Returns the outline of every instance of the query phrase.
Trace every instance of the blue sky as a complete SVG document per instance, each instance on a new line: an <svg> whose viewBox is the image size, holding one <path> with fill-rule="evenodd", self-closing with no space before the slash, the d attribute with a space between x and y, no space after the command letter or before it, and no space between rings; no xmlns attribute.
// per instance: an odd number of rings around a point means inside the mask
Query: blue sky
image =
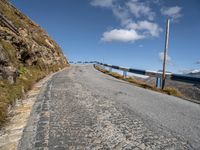
<svg viewBox="0 0 200 150"><path fill-rule="evenodd" d="M74 61L86 61L95 60L115 65L148 70L157 70L162 68L162 62L161 58L164 47L165 35L165 26L167 17L171 19L168 58L168 63L167 70L178 73L200 69L200 5L200 0L124 0L59 0L55 1L51 0L12 0L11 2L18 8L48 32L51 37L58 43L69 60Z"/></svg>

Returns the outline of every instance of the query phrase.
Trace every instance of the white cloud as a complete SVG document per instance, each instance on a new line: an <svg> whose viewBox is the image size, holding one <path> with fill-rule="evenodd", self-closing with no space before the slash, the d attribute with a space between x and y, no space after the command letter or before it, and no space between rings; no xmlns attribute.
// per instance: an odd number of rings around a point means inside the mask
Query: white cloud
<svg viewBox="0 0 200 150"><path fill-rule="evenodd" d="M195 69L190 72L192 73L199 73L200 71L200 69Z"/></svg>
<svg viewBox="0 0 200 150"><path fill-rule="evenodd" d="M118 29L113 29L113 30L105 32L106 33L103 33L102 41L109 42L115 41L126 42L133 42L137 40L143 39L145 37L141 35L140 35L134 30Z"/></svg>
<svg viewBox="0 0 200 150"><path fill-rule="evenodd" d="M161 31L162 33L162 28L160 28L158 24L150 22L145 20L146 21L140 21L137 23L131 23L127 25L128 30L129 29L132 29L137 30L144 31L143 34L145 34L150 35L154 37L158 37L160 33Z"/></svg>
<svg viewBox="0 0 200 150"><path fill-rule="evenodd" d="M200 71L200 69L182 69L184 70L180 70L178 71L184 74L195 73L199 73Z"/></svg>
<svg viewBox="0 0 200 150"><path fill-rule="evenodd" d="M164 52L160 52L159 55L160 60L162 60L163 62L164 58ZM171 60L171 58L168 54L167 56L166 59L167 57L167 62L170 62Z"/></svg>
<svg viewBox="0 0 200 150"><path fill-rule="evenodd" d="M112 10L113 14L116 18L120 20L120 27L122 29L116 29L109 31L103 33L102 40L105 41L109 42L114 41L119 41L128 42L133 41L150 38L153 37L159 37L160 33L163 31L159 24L155 22L155 13L151 8L150 2L155 5L159 5L161 0L144 1L138 0L90 0L91 4L91 5L96 6L110 8L108 9ZM164 15L172 17L174 20L180 17L182 8L178 6L174 6L176 7L162 8L160 12Z"/></svg>
<svg viewBox="0 0 200 150"><path fill-rule="evenodd" d="M126 3L126 4L132 14L137 18L139 18L143 16L148 17L149 20L153 20L155 16L155 13L151 11L151 8L144 3L140 2L137 0L132 0Z"/></svg>
<svg viewBox="0 0 200 150"><path fill-rule="evenodd" d="M124 25L130 22L131 22L130 15L128 10L123 8L124 7L118 6L113 6L112 9L114 15L121 21L122 25Z"/></svg>
<svg viewBox="0 0 200 150"><path fill-rule="evenodd" d="M106 7L111 7L113 5L113 1L115 0L91 0L91 5L95 6Z"/></svg>
<svg viewBox="0 0 200 150"><path fill-rule="evenodd" d="M175 7L170 7L162 8L161 11L162 14L173 19L177 19L181 17L182 17L182 16L181 12L182 8L178 6L173 6Z"/></svg>
<svg viewBox="0 0 200 150"><path fill-rule="evenodd" d="M158 37L160 33L163 30L155 23L154 23L147 21L141 21L137 23L130 23L124 28L126 29L116 29L103 33L102 41L109 42L115 41L128 42L132 42L143 39L151 37Z"/></svg>
<svg viewBox="0 0 200 150"><path fill-rule="evenodd" d="M131 20L130 17L130 13L128 9L123 6L121 6L118 2L118 0L91 0L90 4L93 6L106 7L111 9L115 17L120 20L122 24L126 24Z"/></svg>

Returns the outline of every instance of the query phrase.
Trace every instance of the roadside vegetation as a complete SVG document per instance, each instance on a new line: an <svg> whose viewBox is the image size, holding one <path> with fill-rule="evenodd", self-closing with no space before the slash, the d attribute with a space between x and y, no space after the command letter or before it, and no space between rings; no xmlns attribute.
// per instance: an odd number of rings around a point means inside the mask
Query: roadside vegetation
<svg viewBox="0 0 200 150"><path fill-rule="evenodd" d="M6 118L9 110L9 107L14 106L16 100L22 98L23 98L24 94L31 89L36 82L43 78L50 73L58 71L61 67L62 66L56 65L47 66L40 58L36 61L35 65L30 66L17 59L16 53L16 49L11 42L5 40L0 38L0 45L2 46L1 51L6 57L9 64L8 65L12 64L11 66L15 68L17 73L16 76L16 80L14 84L9 82L8 80L0 78L0 127L6 122ZM2 67L2 64L0 64L0 67ZM0 72L2 74L1 69Z"/></svg>
<svg viewBox="0 0 200 150"><path fill-rule="evenodd" d="M56 69L55 67L51 69L42 70L38 67L34 66L35 67L30 67L20 66L18 69L19 76L14 84L10 84L7 80L0 80L0 126L1 126L5 123L8 110L10 106L14 106L16 100L19 99L23 98L25 93L30 90L31 90L34 84L41 79L51 72L57 71L58 70L58 66Z"/></svg>
<svg viewBox="0 0 200 150"><path fill-rule="evenodd" d="M133 77L126 77L126 78L122 75L119 74L115 72L110 72L107 70L100 67L96 65L94 65L95 68L103 73L104 73L111 76L116 78L119 79L126 81L135 85L143 88L152 90L158 92L164 93L170 95L172 95L178 97L184 98L183 94L181 92L174 88L168 88L168 87L162 90L163 89L159 89L154 86L148 84L142 81L138 80Z"/></svg>

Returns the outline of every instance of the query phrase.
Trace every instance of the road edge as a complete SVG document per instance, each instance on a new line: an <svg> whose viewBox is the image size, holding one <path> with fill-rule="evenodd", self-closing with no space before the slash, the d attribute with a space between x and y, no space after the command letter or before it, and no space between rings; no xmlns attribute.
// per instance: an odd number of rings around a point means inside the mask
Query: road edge
<svg viewBox="0 0 200 150"><path fill-rule="evenodd" d="M35 83L32 89L26 93L23 99L20 99L16 101L16 105L12 108L8 116L8 120L9 120L6 124L1 130L0 141L0 150L10 149L14 150L18 149L22 139L24 131L25 131L30 118L32 114L33 109L37 104L37 100L43 90L47 88L46 87L49 81L51 81L52 77L58 73L61 72L66 69L70 68L71 67L66 67L56 72L51 74L40 80L39 82Z"/></svg>

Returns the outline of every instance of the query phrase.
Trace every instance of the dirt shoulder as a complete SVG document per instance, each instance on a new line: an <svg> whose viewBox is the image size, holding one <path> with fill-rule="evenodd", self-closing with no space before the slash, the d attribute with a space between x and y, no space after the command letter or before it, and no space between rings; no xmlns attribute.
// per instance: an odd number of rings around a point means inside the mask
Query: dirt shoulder
<svg viewBox="0 0 200 150"><path fill-rule="evenodd" d="M23 133L23 131L26 125L31 112L33 106L39 94L41 89L52 77L55 73L54 73L50 75L41 80L33 86L32 90L31 90L26 94L24 98L16 101L16 105L13 107L9 113L8 117L8 121L0 131L0 150L6 150L10 149L14 150L17 149L17 146L21 137Z"/></svg>

